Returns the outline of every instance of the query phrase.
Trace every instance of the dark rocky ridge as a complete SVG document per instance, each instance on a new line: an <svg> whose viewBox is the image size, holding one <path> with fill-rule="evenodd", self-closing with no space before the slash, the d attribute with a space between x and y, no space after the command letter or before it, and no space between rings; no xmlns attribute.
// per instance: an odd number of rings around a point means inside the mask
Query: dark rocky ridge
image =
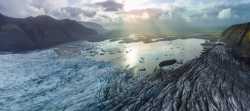
<svg viewBox="0 0 250 111"><path fill-rule="evenodd" d="M172 71L167 72L163 71L159 72L155 77L147 77L143 81L138 81L122 89L118 86L110 88L110 86L105 92L108 97L99 105L102 110L113 111L250 111L250 83L249 85L250 78L250 71L249 67L242 67L246 65L239 61L233 53L235 46L229 43L238 44L234 37L242 37L233 29L229 28L223 35L233 37L226 41L227 45L216 45L205 53L199 58L195 59ZM233 27L237 29L241 28L237 26Z"/></svg>
<svg viewBox="0 0 250 111"><path fill-rule="evenodd" d="M96 41L100 40L102 39L97 36L97 32L95 30L87 28L75 21L64 19L66 20L57 20L52 18L48 16L43 16L24 18L26 19L14 18L7 17L5 16L0 14L0 51L24 51L38 49L42 49L52 47L60 44L79 40Z"/></svg>

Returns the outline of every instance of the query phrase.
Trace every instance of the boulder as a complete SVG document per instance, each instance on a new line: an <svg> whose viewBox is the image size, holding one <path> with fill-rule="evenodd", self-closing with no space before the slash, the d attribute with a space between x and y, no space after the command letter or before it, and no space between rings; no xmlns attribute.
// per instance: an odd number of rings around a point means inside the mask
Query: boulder
<svg viewBox="0 0 250 111"><path fill-rule="evenodd" d="M170 59L172 60L167 60L160 62L159 66L162 67L169 66L174 64L178 61L175 59Z"/></svg>

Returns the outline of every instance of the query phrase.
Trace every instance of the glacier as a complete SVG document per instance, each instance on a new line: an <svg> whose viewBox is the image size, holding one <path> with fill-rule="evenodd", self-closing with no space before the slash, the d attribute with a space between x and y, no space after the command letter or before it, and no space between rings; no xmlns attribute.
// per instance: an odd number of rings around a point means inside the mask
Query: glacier
<svg viewBox="0 0 250 111"><path fill-rule="evenodd" d="M102 100L102 89L105 89L108 85L116 76L127 75L125 71L120 70L111 64L106 62L97 62L86 58L82 56L78 56L73 58L59 58L53 49L41 51L24 54L12 54L0 55L0 63L1 61L0 70L0 110L3 111L49 111L62 110L66 111L87 110L100 110L97 106L98 101Z"/></svg>

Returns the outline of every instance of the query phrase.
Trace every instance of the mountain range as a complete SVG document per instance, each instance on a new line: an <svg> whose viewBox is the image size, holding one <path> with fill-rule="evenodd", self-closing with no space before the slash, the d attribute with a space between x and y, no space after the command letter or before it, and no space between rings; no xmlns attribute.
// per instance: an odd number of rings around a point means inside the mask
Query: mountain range
<svg viewBox="0 0 250 111"><path fill-rule="evenodd" d="M0 15L0 51L11 52L19 52L32 50L39 49L44 49L48 48L65 43L81 40L92 41L99 41L103 39L98 36L100 32L100 31L95 29L98 27L98 29L104 30L99 24L91 23L85 23L83 24L76 21L66 19L62 20L57 20L51 17L43 15L42 16L23 18L13 18L5 16L1 14ZM90 25L95 24L95 26L90 27L92 26Z"/></svg>

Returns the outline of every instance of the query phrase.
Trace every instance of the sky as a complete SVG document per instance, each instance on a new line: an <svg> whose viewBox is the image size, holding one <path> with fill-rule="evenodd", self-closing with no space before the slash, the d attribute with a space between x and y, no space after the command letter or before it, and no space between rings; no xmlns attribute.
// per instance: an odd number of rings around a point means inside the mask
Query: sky
<svg viewBox="0 0 250 111"><path fill-rule="evenodd" d="M57 19L71 19L79 21L86 21L95 22L107 26L114 28L121 27L125 28L129 30L134 30L142 28L148 28L148 30L171 30L169 29L187 30L191 27L195 27L198 29L201 27L208 27L206 28L215 27L222 27L231 25L250 21L250 0L0 0L0 12L8 16L21 18L30 16L47 15L51 16Z"/></svg>

